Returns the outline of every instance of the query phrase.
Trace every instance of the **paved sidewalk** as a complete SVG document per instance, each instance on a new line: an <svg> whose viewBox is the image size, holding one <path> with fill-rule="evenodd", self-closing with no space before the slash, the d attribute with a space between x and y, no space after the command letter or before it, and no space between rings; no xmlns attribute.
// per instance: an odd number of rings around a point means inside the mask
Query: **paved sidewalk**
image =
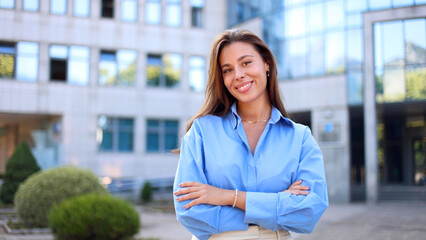
<svg viewBox="0 0 426 240"><path fill-rule="evenodd" d="M300 234L293 234L297 240L406 240L426 240L426 202L422 203L383 203L372 206L362 204L340 205L332 205L327 209L314 231L314 232L308 235ZM164 240L189 240L191 235L177 222L174 213L169 213L148 211L138 206L137 210L141 213L142 228L136 237L150 238L154 237ZM5 234L3 230L0 231L0 240L53 240L53 236L49 234L27 235L19 235Z"/></svg>

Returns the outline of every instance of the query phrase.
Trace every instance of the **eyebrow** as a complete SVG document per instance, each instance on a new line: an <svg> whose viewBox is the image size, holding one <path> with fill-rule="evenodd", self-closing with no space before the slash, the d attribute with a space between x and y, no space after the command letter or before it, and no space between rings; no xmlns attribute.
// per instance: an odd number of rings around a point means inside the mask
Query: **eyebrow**
<svg viewBox="0 0 426 240"><path fill-rule="evenodd" d="M247 57L254 57L251 55L244 55L240 57L236 60L239 61L240 61ZM229 66L230 66L230 64L226 64L228 63L224 64L220 67L223 68Z"/></svg>

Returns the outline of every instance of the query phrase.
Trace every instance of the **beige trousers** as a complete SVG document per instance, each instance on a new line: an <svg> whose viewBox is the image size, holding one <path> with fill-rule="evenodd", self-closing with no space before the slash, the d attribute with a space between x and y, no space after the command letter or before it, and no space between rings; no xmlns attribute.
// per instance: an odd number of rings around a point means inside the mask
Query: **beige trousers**
<svg viewBox="0 0 426 240"><path fill-rule="evenodd" d="M234 231L224 232L219 234L215 234L210 237L209 240L293 240L292 235L286 230L282 230L272 231L268 229L262 227L256 226L249 226L248 231ZM199 240L194 236L192 236L192 240Z"/></svg>

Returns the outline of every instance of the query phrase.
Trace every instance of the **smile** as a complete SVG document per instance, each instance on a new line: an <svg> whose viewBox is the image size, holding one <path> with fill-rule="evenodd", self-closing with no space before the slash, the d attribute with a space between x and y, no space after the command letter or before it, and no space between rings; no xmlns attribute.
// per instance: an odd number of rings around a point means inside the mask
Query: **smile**
<svg viewBox="0 0 426 240"><path fill-rule="evenodd" d="M252 86L253 82L252 81L236 86L236 89L240 92L244 92L246 91Z"/></svg>

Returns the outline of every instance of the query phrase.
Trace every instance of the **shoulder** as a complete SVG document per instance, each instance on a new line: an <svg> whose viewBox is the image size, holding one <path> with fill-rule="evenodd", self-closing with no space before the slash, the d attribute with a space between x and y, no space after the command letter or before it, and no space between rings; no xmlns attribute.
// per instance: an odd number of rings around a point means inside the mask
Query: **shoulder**
<svg viewBox="0 0 426 240"><path fill-rule="evenodd" d="M213 115L206 115L195 119L191 127L188 131L185 136L187 135L191 137L201 137L214 131L217 127L221 125L225 117L221 117Z"/></svg>

